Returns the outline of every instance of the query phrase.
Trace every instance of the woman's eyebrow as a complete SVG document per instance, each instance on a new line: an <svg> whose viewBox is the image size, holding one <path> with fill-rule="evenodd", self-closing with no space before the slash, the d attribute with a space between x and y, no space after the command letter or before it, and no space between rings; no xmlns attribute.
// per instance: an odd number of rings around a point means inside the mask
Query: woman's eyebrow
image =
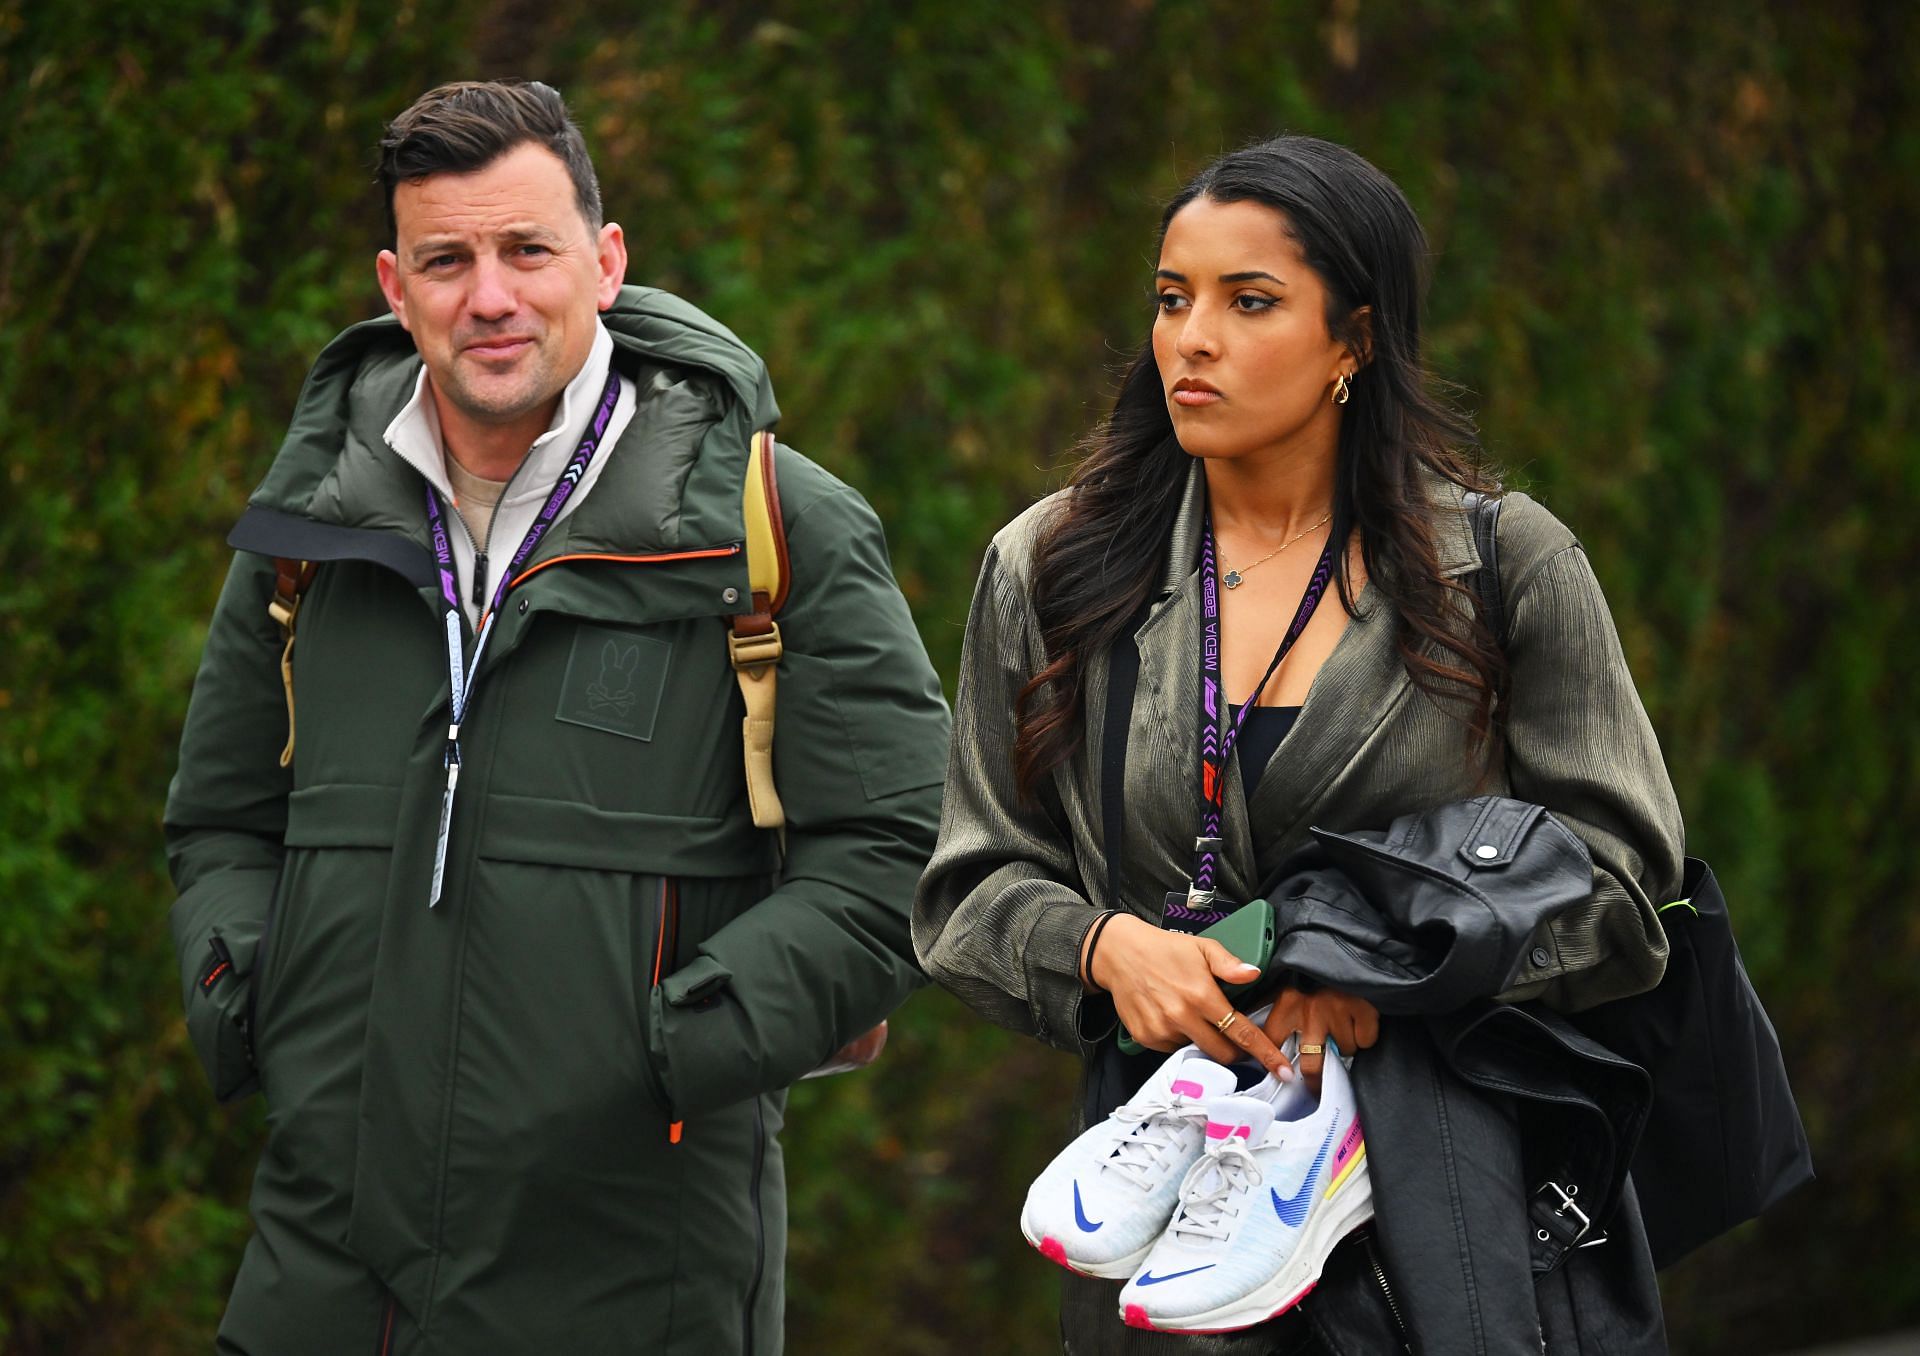
<svg viewBox="0 0 1920 1356"><path fill-rule="evenodd" d="M1280 286L1286 286L1285 281L1270 273L1260 270L1244 271L1219 275L1218 282L1230 284L1258 280L1266 280ZM1155 277L1184 284L1188 282L1187 276L1171 269L1161 268L1156 270Z"/></svg>

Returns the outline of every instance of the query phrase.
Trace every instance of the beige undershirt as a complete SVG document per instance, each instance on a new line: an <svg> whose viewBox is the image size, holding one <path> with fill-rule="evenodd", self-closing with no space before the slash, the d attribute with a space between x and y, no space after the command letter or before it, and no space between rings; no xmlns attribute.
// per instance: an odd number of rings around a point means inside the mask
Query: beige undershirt
<svg viewBox="0 0 1920 1356"><path fill-rule="evenodd" d="M494 512L507 482L482 478L466 470L450 453L445 458L445 467L450 485L454 492L455 504L467 527L477 550L484 549Z"/></svg>

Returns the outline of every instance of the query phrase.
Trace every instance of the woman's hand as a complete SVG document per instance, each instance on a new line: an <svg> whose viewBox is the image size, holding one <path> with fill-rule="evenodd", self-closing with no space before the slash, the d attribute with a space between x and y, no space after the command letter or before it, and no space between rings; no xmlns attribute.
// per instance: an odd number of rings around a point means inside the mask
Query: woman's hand
<svg viewBox="0 0 1920 1356"><path fill-rule="evenodd" d="M1220 988L1221 981L1244 983L1259 976L1258 968L1240 961L1215 940L1162 930L1135 916L1124 914L1113 917L1106 925L1090 958L1083 955L1082 968L1090 982L1112 994L1119 1017L1132 1037L1145 1047L1170 1053L1189 1041L1220 1063L1230 1063L1244 1055L1254 1058L1283 1082L1293 1079L1293 1069L1255 1022L1242 1015L1227 1025L1224 1035L1217 1024L1233 1007Z"/></svg>
<svg viewBox="0 0 1920 1356"><path fill-rule="evenodd" d="M1324 1045L1330 1036L1343 1054L1373 1046L1379 1034L1379 1015L1377 1009L1364 999L1331 990L1322 990L1309 994L1292 988L1281 990L1263 1027L1266 1037L1277 1044L1298 1030L1302 1046ZM1301 1054L1297 1065L1316 1090L1324 1064L1322 1053Z"/></svg>

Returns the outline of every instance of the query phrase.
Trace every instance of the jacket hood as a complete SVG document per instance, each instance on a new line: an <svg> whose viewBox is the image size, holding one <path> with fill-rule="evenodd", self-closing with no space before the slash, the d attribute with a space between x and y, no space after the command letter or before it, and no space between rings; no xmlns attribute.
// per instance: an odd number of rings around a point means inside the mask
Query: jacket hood
<svg viewBox="0 0 1920 1356"><path fill-rule="evenodd" d="M566 520L570 550L691 549L742 540L740 492L751 435L778 422L779 413L765 363L727 328L689 303L659 289L625 286L602 319L615 343L615 365L637 386L637 412L593 494ZM326 345L306 379L286 436L266 476L249 500L249 516L287 516L336 527L395 534L425 543L419 475L384 443L384 429L413 392L421 362L410 336L391 315L353 325Z"/></svg>

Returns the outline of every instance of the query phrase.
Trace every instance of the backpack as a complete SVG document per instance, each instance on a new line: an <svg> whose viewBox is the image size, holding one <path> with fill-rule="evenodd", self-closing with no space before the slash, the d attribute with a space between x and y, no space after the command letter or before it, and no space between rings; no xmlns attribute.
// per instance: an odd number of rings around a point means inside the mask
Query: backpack
<svg viewBox="0 0 1920 1356"><path fill-rule="evenodd" d="M728 654L745 706L743 726L744 770L753 822L758 828L784 829L786 815L775 788L772 759L777 691L777 665L785 650L776 618L788 599L792 583L788 547L777 489L773 433L765 430L753 434L742 489L744 532L752 611L729 618ZM275 557L275 588L267 610L282 629L285 640L280 665L288 716L288 740L279 758L280 767L291 765L295 739L295 706L292 660L298 611L317 571L317 562Z"/></svg>

